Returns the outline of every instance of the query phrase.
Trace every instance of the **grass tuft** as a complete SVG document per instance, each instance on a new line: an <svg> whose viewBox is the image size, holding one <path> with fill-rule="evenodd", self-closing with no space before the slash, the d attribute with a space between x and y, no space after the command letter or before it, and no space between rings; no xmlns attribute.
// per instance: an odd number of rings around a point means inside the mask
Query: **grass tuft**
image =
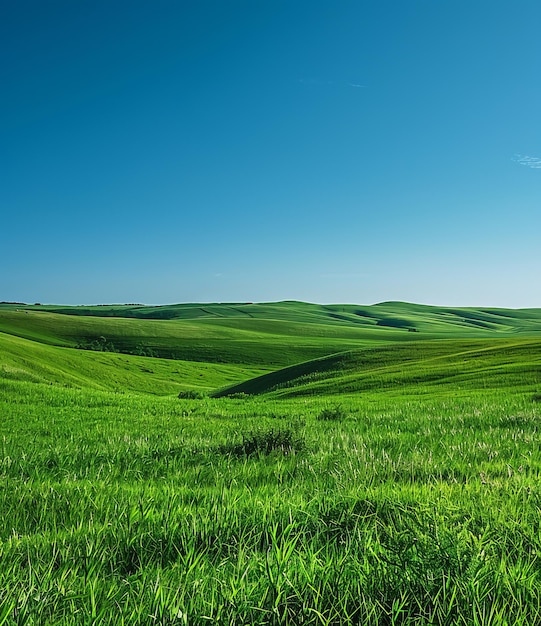
<svg viewBox="0 0 541 626"><path fill-rule="evenodd" d="M189 390L186 390L180 391L177 397L181 399L200 400L205 398L206 397L204 393L193 389Z"/></svg>
<svg viewBox="0 0 541 626"><path fill-rule="evenodd" d="M220 447L220 452L224 454L229 454L235 456L244 456L248 457L258 455L267 455L276 452L286 455L299 452L305 448L305 439L295 424L286 426L252 430L242 435L242 441L227 443Z"/></svg>
<svg viewBox="0 0 541 626"><path fill-rule="evenodd" d="M348 416L347 412L339 405L332 407L326 407L317 415L317 419L321 421L340 421L346 419Z"/></svg>
<svg viewBox="0 0 541 626"><path fill-rule="evenodd" d="M230 394L232 395L227 396L232 399L244 400L249 398L251 396L247 393L243 392L239 392L235 393Z"/></svg>

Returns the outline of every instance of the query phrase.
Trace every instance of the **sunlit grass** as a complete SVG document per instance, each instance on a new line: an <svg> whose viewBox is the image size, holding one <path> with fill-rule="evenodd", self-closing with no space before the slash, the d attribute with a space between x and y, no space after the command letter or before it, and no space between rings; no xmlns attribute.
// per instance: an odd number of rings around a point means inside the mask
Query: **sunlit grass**
<svg viewBox="0 0 541 626"><path fill-rule="evenodd" d="M276 305L198 305L138 310L110 307L109 314L189 317L166 320L91 318L6 309L0 319L0 386L0 625L292 624L529 625L541 623L541 445L541 377L539 339L504 336L535 327L537 311L451 310L396 303L362 307L280 303ZM191 355L192 362L71 348L78 338L98 336L98 346L172 350L168 356ZM418 341L437 326L455 340ZM232 397L210 397L226 388ZM492 334L480 340L467 333Z"/></svg>
<svg viewBox="0 0 541 626"><path fill-rule="evenodd" d="M18 381L5 381L2 386L0 571L1 617L6 624L150 624L250 623L255 624L502 624L532 624L540 621L540 457L539 425L541 405L529 395L496 393L467 398L343 397L339 419L317 419L331 405L331 399L289 400L211 399L185 400L62 388ZM280 445L288 438L303 445Z"/></svg>

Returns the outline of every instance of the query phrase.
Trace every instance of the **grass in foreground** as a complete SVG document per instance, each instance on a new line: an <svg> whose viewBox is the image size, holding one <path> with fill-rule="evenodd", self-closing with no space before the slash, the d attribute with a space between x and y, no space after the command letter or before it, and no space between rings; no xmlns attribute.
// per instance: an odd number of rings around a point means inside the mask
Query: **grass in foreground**
<svg viewBox="0 0 541 626"><path fill-rule="evenodd" d="M68 388L3 379L0 472L0 624L506 624L533 624L541 621L540 434L541 405L532 395L492 392L467 399L435 395L408 399L381 394L337 398L183 400Z"/></svg>

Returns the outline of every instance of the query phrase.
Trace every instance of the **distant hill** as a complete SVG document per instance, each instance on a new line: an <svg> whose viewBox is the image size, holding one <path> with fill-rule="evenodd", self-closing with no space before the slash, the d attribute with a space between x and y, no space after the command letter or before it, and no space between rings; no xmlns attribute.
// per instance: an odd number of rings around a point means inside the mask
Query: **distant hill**
<svg viewBox="0 0 541 626"><path fill-rule="evenodd" d="M190 360L245 363L274 366L287 365L378 342L410 341L422 339L526 335L531 336L541 334L541 309L510 310L506 309L436 307L398 302L386 302L370 306L350 305L323 305L286 301L274 303L248 304L183 304L152 307L133 305L78 307L0 305L0 331L50 344L74 347L89 347L97 341L105 340L114 351Z"/></svg>
<svg viewBox="0 0 541 626"><path fill-rule="evenodd" d="M272 303L197 303L156 306L134 305L61 306L57 305L22 305L15 303L0 303L0 310L36 311L51 312L66 315L162 320L190 320L205 319L209 320L248 319L285 320L293 322L346 324L356 326L378 326L417 330L435 330L453 327L465 329L473 327L491 330L541 330L541 309L463 308L422 305L403 302L384 302L373 305L334 304L324 305L293 301L283 301Z"/></svg>
<svg viewBox="0 0 541 626"><path fill-rule="evenodd" d="M140 362L117 359L120 354L160 362L161 382L155 387L168 394L177 381L182 385L192 385L209 391L235 382L235 387L218 393L271 393L279 395L356 392L382 386L383 379L401 381L418 379L421 384L431 384L427 376L440 384L443 379L436 367L447 359L449 368L458 368L457 375L468 377L467 369L459 363L476 363L476 377L486 365L482 355L490 353L492 373L498 368L517 371L521 363L538 366L539 343L530 338L541 337L541 309L448 308L397 302L385 302L370 306L352 305L322 305L291 301L271 303L240 303L184 304L151 307L140 305L112 305L88 307L72 307L10 303L0 304L0 337L6 350L26 361L28 366L12 365L17 369L41 380L66 381L80 377L108 389L117 371L127 370L125 388L152 389L148 376L139 377ZM177 374L163 360L235 368L230 371L192 371L187 367ZM375 366L390 368L371 386L370 373ZM8 343L8 337L23 339L29 343ZM120 375L115 388L123 385ZM262 378L252 377L267 372Z"/></svg>
<svg viewBox="0 0 541 626"><path fill-rule="evenodd" d="M541 309L462 308L422 305L403 302L384 302L373 305L362 305L342 304L323 305L294 301L283 301L272 303L199 303L150 306L131 304L123 305L73 306L41 305L16 305L21 310L39 310L67 315L162 320L229 320L233 319L284 320L291 322L337 324L356 326L394 328L415 331L427 331L431 332L478 329L517 332L541 331ZM4 306L13 309L15 305L0 305L0 312Z"/></svg>

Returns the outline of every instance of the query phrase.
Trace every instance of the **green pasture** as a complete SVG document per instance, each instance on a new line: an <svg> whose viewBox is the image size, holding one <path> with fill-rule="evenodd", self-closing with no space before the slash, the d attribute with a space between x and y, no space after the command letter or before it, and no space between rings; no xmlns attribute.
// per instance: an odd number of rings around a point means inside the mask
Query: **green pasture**
<svg viewBox="0 0 541 626"><path fill-rule="evenodd" d="M329 324L343 324L359 326L408 329L409 328L456 331L487 330L518 332L538 331L541 318L541 309L526 309L516 310L492 308L466 308L440 307L400 302L384 302L369 306L341 304L322 305L295 301L285 301L272 303L233 303L181 304L157 306L134 305L60 306L13 304L0 304L0 309L25 311L50 311L69 315L163 320L182 319L230 320L235 318L261 320L284 320L289 323L293 322Z"/></svg>
<svg viewBox="0 0 541 626"><path fill-rule="evenodd" d="M420 342L398 343L344 352L281 369L244 381L214 392L217 397L236 393L257 394L272 394L279 397L341 395L353 393L386 392L401 396L412 394L441 394L445 392L457 395L483 389L504 390L514 393L528 390L541 382L541 339L503 339L499 338L491 340L440 340Z"/></svg>
<svg viewBox="0 0 541 626"><path fill-rule="evenodd" d="M74 314L59 307L2 305L0 313L0 625L46 625L361 624L530 626L541 622L541 340L538 311L450 310L394 302L365 307L273 303L260 305L182 305L167 307L99 307Z"/></svg>
<svg viewBox="0 0 541 626"><path fill-rule="evenodd" d="M243 304L175 305L159 307L129 306L66 307L53 306L0 305L0 332L56 346L98 349L127 354L191 361L246 365L266 369L277 369L352 349L394 342L400 343L438 339L490 338L540 335L541 331L541 309L510 310L496 309L456 309L392 302L369 306L345 305L319 305L296 302L281 302L264 304Z"/></svg>
<svg viewBox="0 0 541 626"><path fill-rule="evenodd" d="M0 331L9 334L51 345L67 347L98 348L101 341L108 351L135 355L142 353L165 358L214 363L252 365L264 368L284 366L348 349L353 345L365 345L373 339L373 333L346 327L268 320L245 320L243 325L234 320L230 325L226 320L149 320L118 318L83 317L38 311L0 311ZM396 331L385 332L385 340L391 340Z"/></svg>
<svg viewBox="0 0 541 626"><path fill-rule="evenodd" d="M0 379L17 380L92 389L111 390L121 393L132 392L165 395L178 394L181 390L189 389L210 392L227 381L231 383L242 381L251 375L260 374L263 370L245 366L151 358L122 354L52 346L0 333Z"/></svg>

